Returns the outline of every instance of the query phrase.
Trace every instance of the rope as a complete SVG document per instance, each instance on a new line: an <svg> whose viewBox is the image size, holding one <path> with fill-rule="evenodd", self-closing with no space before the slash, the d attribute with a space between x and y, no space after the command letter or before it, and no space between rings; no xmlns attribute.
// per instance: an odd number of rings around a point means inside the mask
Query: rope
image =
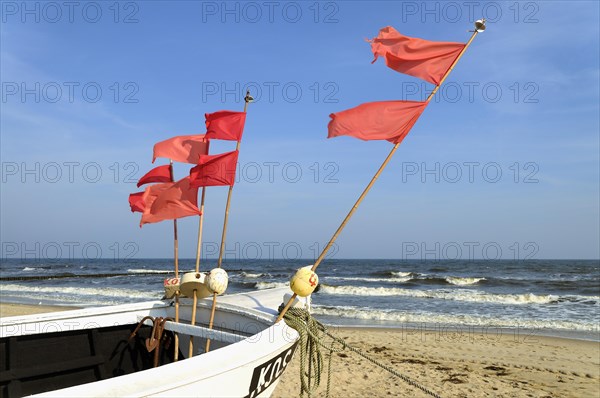
<svg viewBox="0 0 600 398"><path fill-rule="evenodd" d="M319 347L324 348L328 353L328 363L326 397L330 397L331 363L333 353L347 349L353 352L397 377L412 386L435 398L441 398L441 396L396 370L363 352L349 345L342 339L331 334L324 325L312 317L308 311L297 307L291 307L284 315L285 322L300 334L300 362L301 398L306 393L309 398L314 393L321 383L321 373L323 369L323 355ZM331 338L331 344L327 347L323 341L325 337ZM335 348L337 343L340 348ZM308 369L305 371L308 362Z"/></svg>

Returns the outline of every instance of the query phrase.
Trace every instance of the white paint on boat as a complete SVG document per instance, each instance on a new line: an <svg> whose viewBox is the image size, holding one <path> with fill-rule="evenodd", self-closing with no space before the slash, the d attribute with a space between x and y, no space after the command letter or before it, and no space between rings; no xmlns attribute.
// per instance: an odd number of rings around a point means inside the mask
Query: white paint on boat
<svg viewBox="0 0 600 398"><path fill-rule="evenodd" d="M168 396L191 397L267 397L271 395L293 354L299 334L282 322L273 324L284 294L290 290L279 288L219 297L215 321L215 330L211 332L211 338L219 348L203 354L199 343L194 345L196 356L151 369L90 383L43 393L37 396L54 397L159 397ZM5 318L0 320L0 338L106 327L127 324L137 324L144 316L161 317L174 317L174 307L170 301L153 301L149 302ZM191 300L181 300L180 311L183 324L177 325L169 323L170 327L180 330L181 351L187 353L189 339L185 333L206 337L208 330L204 325L194 326L188 324L191 317ZM206 319L212 303L210 299L198 300L198 319ZM240 340L230 345L219 344L219 339L226 342Z"/></svg>

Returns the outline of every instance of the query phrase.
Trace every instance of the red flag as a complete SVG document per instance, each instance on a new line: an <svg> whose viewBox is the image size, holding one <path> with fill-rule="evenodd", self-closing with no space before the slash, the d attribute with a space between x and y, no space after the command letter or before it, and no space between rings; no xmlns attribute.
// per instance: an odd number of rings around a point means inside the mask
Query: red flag
<svg viewBox="0 0 600 398"><path fill-rule="evenodd" d="M211 114L205 114L207 132L205 136L209 139L231 140L240 141L242 136L243 131L246 118L246 112L224 111L219 111Z"/></svg>
<svg viewBox="0 0 600 398"><path fill-rule="evenodd" d="M159 157L167 158L175 161L196 164L200 155L208 154L209 141L205 137L205 135L189 135L185 136L177 136L160 142L154 145L153 162Z"/></svg>
<svg viewBox="0 0 600 398"><path fill-rule="evenodd" d="M373 64L380 55L385 58L387 66L399 72L423 79L438 86L441 80L465 46L463 43L429 41L418 38L412 38L401 34L390 26L381 29L377 37L370 41L372 51L375 57Z"/></svg>
<svg viewBox="0 0 600 398"><path fill-rule="evenodd" d="M129 201L130 207L132 212L143 212L145 207L145 203L143 199L144 192L139 192L137 193L133 193L129 195Z"/></svg>
<svg viewBox="0 0 600 398"><path fill-rule="evenodd" d="M145 184L149 183L162 182L172 182L171 175L171 165L165 165L163 166L159 166L151 170L147 173L138 181L137 186L138 187Z"/></svg>
<svg viewBox="0 0 600 398"><path fill-rule="evenodd" d="M384 101L365 103L353 108L329 115L331 119L328 125L328 138L336 137L342 135L347 135L364 140L386 140L396 143L401 142L411 129L427 105L427 102L411 101Z"/></svg>
<svg viewBox="0 0 600 398"><path fill-rule="evenodd" d="M235 174L239 151L235 151L216 155L204 155L200 157L199 164L190 170L190 186L195 187L218 186L222 186L226 185L233 186L235 181Z"/></svg>
<svg viewBox="0 0 600 398"><path fill-rule="evenodd" d="M190 187L190 181L188 176L178 181L152 185L146 188L142 198L145 204L140 224L140 228L143 224L150 223L156 223L164 220L175 219L195 215L200 215L201 213L197 206L197 188Z"/></svg>

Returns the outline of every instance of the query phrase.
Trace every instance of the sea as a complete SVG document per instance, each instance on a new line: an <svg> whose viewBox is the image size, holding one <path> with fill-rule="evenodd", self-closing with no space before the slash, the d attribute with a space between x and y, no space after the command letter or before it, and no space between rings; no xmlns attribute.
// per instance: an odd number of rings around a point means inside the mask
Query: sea
<svg viewBox="0 0 600 398"><path fill-rule="evenodd" d="M549 335L600 341L600 260L530 260L432 261L341 259L331 259L323 262L318 269L320 289L312 295L312 312L317 319L330 326L387 327L434 331L451 335L514 333ZM157 299L163 297L163 280L173 276L173 259L85 260L44 260L2 259L0 270L0 302L87 307L110 305ZM237 260L224 262L223 267L229 274L228 294L286 286L290 277L298 268L312 264L307 260ZM193 271L195 264L194 260L179 260L180 272ZM201 270L208 270L216 266L216 260L202 260Z"/></svg>

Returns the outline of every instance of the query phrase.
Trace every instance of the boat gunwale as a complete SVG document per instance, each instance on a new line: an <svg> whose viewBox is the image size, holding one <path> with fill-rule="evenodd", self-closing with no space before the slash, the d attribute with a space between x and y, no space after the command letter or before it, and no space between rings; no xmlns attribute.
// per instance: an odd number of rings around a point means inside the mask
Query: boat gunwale
<svg viewBox="0 0 600 398"><path fill-rule="evenodd" d="M143 396L168 394L178 390L189 391L191 385L206 382L229 372L244 374L243 368L252 368L287 351L296 344L299 338L298 333L284 322L273 323L276 316L275 310L260 304L266 291L254 297L251 292L225 296L231 299L220 301L217 305L218 311L240 316L250 321L256 321L266 327L240 340L201 355L138 372L37 394L36 396L74 396L85 395L90 391L108 396L140 396L139 390ZM49 313L0 318L0 338L9 338L13 336L41 335L55 331L32 330L31 325L36 323L40 326L54 322L66 326L70 320L79 319L83 322L79 327L55 332L65 332L114 326L115 315L120 324L131 324L139 322L139 315L164 312L173 306L172 300L156 300L139 303L122 304L113 306L78 309ZM258 302L258 307L250 308L241 304L234 304L236 297L245 296ZM171 375L167 379L168 383L163 382L159 385L148 384L147 380L164 379L165 374ZM181 300L186 313L191 310L191 300ZM208 300L198 301L198 307L208 308L212 303ZM6 334L16 325L21 325L21 333ZM91 328L82 324L87 320L94 324ZM281 289L268 289L274 294L281 293ZM200 330L200 326L185 324Z"/></svg>
<svg viewBox="0 0 600 398"><path fill-rule="evenodd" d="M6 328L14 326L27 325L48 322L63 322L73 319L132 314L139 312L167 310L175 304L171 298L167 300L155 300L138 303L129 303L110 306L96 307L69 310L53 312L6 317L0 318L0 338L12 337L6 335ZM267 312L245 307L240 305L223 302L217 302L217 310L243 316L267 325L274 322L276 316ZM25 327L22 332L13 336L21 336L48 333L40 330L30 331ZM199 300L196 307L209 308L213 304L208 300ZM191 300L182 300L180 303L180 310L193 306ZM91 327L86 328L82 326L68 330L79 330L90 329ZM108 325L99 325L97 324L93 327L103 327ZM136 317L130 322L140 321ZM230 295L224 297L232 297L237 295ZM242 295L248 293L239 293Z"/></svg>

